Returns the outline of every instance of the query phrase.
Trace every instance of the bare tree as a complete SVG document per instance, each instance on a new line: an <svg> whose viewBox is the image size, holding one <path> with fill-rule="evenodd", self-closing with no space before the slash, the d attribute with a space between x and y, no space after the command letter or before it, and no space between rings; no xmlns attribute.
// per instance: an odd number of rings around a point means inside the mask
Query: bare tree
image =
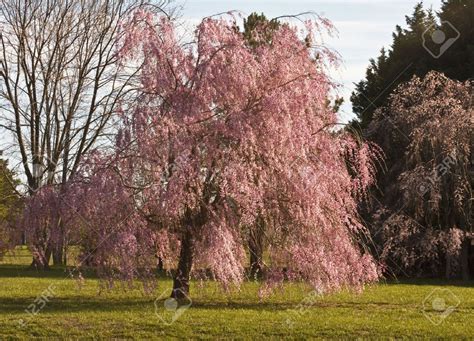
<svg viewBox="0 0 474 341"><path fill-rule="evenodd" d="M64 184L75 175L83 155L99 145L107 144L107 138L112 132L115 112L121 103L126 103L127 96L134 90L134 79L140 67L128 68L119 67L116 43L121 37L120 25L134 10L145 7L149 10L164 12L167 0L3 0L0 3L0 129L11 133L13 151L17 155L28 185L28 194L32 194L45 184ZM65 241L52 253L55 264L65 263Z"/></svg>

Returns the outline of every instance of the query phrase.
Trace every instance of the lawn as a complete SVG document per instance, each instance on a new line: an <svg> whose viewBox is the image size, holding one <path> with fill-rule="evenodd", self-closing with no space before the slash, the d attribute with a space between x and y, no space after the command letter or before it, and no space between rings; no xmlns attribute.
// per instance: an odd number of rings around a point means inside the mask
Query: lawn
<svg viewBox="0 0 474 341"><path fill-rule="evenodd" d="M80 286L78 281L71 279L66 269L54 269L44 273L25 269L29 260L25 251L20 251L13 257L6 257L0 264L0 339L41 337L68 338L237 338L306 338L375 337L380 338L427 337L472 338L474 334L474 283L464 283L429 280L419 281L386 282L366 288L360 295L346 292L320 297L301 284L286 284L284 291L262 300L257 297L258 283L246 282L239 292L224 293L214 282L201 283L193 282L190 302L182 302L176 311L172 301L165 301L170 291L171 281L165 277L159 279L155 295L147 296L139 289L125 290L119 286L112 291L100 290L100 282L95 278L87 278ZM38 312L31 315L24 310Z"/></svg>

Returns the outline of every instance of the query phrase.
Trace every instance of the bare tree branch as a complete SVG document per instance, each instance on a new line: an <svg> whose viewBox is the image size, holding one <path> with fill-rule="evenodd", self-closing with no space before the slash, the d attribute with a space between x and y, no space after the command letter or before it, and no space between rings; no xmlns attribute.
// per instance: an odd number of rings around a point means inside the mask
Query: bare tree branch
<svg viewBox="0 0 474 341"><path fill-rule="evenodd" d="M133 92L139 65L132 70L119 67L116 43L121 37L120 24L137 9L144 8L170 16L165 10L169 2L164 0L3 0L0 4L0 25L2 29L0 36L0 129L12 136L16 152L20 157L24 174L31 192L48 183L64 184L76 173L82 156L98 144L104 144L104 140L114 131L114 116L118 106Z"/></svg>

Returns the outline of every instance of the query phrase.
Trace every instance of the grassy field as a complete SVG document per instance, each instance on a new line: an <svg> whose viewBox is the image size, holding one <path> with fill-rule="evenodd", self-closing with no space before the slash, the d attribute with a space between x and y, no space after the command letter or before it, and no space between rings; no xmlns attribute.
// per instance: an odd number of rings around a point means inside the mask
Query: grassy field
<svg viewBox="0 0 474 341"><path fill-rule="evenodd" d="M13 257L6 257L0 264L0 339L41 337L66 338L230 338L246 339L267 338L339 338L343 337L422 338L472 338L474 334L474 283L464 283L436 281L412 281L396 283L383 283L369 287L361 294L340 293L319 298L301 284L287 284L284 291L260 301L257 297L258 283L246 282L239 292L226 294L214 283L192 283L191 301L183 303L176 309L172 301L165 300L170 292L171 282L169 278L160 278L158 289L153 296L144 295L140 289L128 290L118 287L112 291L100 291L99 280L92 278L86 279L81 287L76 280L71 279L65 269L54 269L45 273L27 270L25 266L30 261L26 251L20 251Z"/></svg>

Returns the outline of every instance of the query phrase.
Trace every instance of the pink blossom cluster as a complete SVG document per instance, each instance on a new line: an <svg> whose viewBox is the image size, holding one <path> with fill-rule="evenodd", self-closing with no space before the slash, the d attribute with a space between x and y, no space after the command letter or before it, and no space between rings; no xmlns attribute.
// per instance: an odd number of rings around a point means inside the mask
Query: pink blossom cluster
<svg viewBox="0 0 474 341"><path fill-rule="evenodd" d="M321 130L337 122L337 116L327 104L333 84L326 72L325 63L336 62L335 55L327 49L310 49L297 29L285 24L275 31L271 42L251 49L233 21L225 18L206 19L196 27L194 44L179 43L173 22L163 17L157 18L141 10L121 26L125 33L118 49L124 65L130 60L142 64L140 93L132 111L123 113L123 126L117 138L117 150L113 156L95 155L85 161L81 174L70 187L71 197L66 200L76 215L71 232L83 247L82 258L103 269L110 278L132 279L153 269L153 256L159 256L171 267L176 266L185 235L192 235L193 269L209 269L214 278L228 288L243 282L247 257L247 245L243 230L256 225L258 215L265 219L266 270L269 286L286 278L304 280L321 292L349 287L358 288L379 278L378 266L358 238L366 232L357 215L358 200L374 180L375 162L381 156L377 148L355 140L346 133ZM312 43L319 39L315 32L329 25L324 21L307 23ZM44 219L50 224L56 224L49 217L45 210Z"/></svg>
<svg viewBox="0 0 474 341"><path fill-rule="evenodd" d="M406 274L439 274L444 266L451 262L457 263L463 240L472 229L473 219L472 195L473 191L472 174L472 160L474 112L470 103L471 93L474 91L471 84L452 80L437 72L430 72L423 78L416 77L401 86L391 95L388 107L378 110L375 122L379 124L388 117L392 123L391 130L391 141L402 141L398 147L402 155L395 165L398 169L398 179L394 179L390 192L385 195L392 200L392 212L387 213L387 208L382 208L380 212L381 221L376 219L376 224L383 225L382 255L386 261L390 259L402 265Z"/></svg>

